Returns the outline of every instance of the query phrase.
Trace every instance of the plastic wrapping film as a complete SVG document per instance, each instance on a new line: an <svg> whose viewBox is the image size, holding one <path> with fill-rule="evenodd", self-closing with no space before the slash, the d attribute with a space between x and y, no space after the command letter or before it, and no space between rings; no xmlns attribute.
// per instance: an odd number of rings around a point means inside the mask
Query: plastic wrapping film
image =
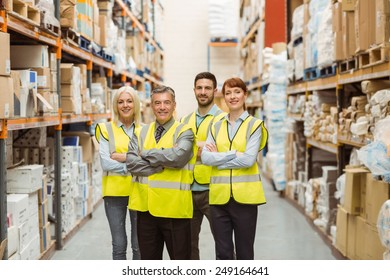
<svg viewBox="0 0 390 280"><path fill-rule="evenodd" d="M239 17L238 13L239 9L238 5L238 1L232 0L209 0L209 32L211 38L238 38L238 29Z"/></svg>
<svg viewBox="0 0 390 280"><path fill-rule="evenodd" d="M387 147L383 142L379 141L373 141L373 142L361 148L358 152L358 157L361 162L371 171L374 176L382 176L384 181L390 183L390 158L387 154Z"/></svg>
<svg viewBox="0 0 390 280"><path fill-rule="evenodd" d="M55 12L54 8L55 8L53 0L39 0L39 1L36 5L37 8L44 13L44 19L43 17L44 22L43 22L46 26L46 24L50 24L59 28L60 27L60 23L55 17Z"/></svg>
<svg viewBox="0 0 390 280"><path fill-rule="evenodd" d="M378 231L380 240L383 246L384 246L388 249L390 249L390 200L386 200L382 206L378 215L377 226Z"/></svg>
<svg viewBox="0 0 390 280"><path fill-rule="evenodd" d="M340 175L336 181L336 185L335 198L340 200L340 204L343 205L344 205L344 201L345 185L345 178L346 176L344 172L342 175Z"/></svg>
<svg viewBox="0 0 390 280"><path fill-rule="evenodd" d="M304 5L300 5L295 9L293 13L292 24L291 37L293 41L297 39L302 36L303 32L304 22Z"/></svg>
<svg viewBox="0 0 390 280"><path fill-rule="evenodd" d="M332 65L334 56L334 37L332 27L332 5L329 0L329 2L325 9L323 10L319 24L318 33L321 34L318 38L317 42L318 58L318 62L317 64L320 68L325 67Z"/></svg>

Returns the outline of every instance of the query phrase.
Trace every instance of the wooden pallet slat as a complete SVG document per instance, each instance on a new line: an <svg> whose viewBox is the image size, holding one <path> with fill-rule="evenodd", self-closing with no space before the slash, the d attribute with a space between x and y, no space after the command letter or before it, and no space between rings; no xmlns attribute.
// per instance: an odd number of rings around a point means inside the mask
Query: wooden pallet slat
<svg viewBox="0 0 390 280"><path fill-rule="evenodd" d="M304 78L303 76L304 81L309 81L317 79L319 76L319 68L317 67L312 67L304 69Z"/></svg>
<svg viewBox="0 0 390 280"><path fill-rule="evenodd" d="M359 59L359 64L361 68L365 68L370 67L390 61L389 60L389 58L390 44L386 43L380 45L378 45L358 54L357 55Z"/></svg>
<svg viewBox="0 0 390 280"><path fill-rule="evenodd" d="M61 31L61 35L63 39L65 39L68 43L78 47L80 44L80 36L76 31L71 28L62 28Z"/></svg>
<svg viewBox="0 0 390 280"><path fill-rule="evenodd" d="M348 73L352 71L355 71L359 69L359 62L358 57L353 57L339 62L338 65L339 74Z"/></svg>

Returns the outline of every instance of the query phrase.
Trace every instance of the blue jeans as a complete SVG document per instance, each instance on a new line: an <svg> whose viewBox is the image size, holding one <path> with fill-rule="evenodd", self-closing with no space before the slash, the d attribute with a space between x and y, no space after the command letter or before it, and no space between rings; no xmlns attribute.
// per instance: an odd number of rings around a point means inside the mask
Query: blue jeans
<svg viewBox="0 0 390 280"><path fill-rule="evenodd" d="M108 220L112 238L112 244L113 248L112 255L113 260L127 260L127 248L128 244L126 230L126 217L128 209L128 203L129 197L114 197L104 197L104 203L106 216ZM138 244L137 231L137 212L135 211L129 210L131 227L131 244L133 256L133 260L140 260L140 252Z"/></svg>

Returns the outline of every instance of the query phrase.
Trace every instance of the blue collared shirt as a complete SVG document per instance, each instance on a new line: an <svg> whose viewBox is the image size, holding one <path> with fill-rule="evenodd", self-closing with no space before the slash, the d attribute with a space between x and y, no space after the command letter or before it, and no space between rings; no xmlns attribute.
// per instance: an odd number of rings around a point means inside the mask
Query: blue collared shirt
<svg viewBox="0 0 390 280"><path fill-rule="evenodd" d="M246 149L243 155L237 156L235 150L224 152L210 152L205 146L202 152L201 159L203 164L213 166L218 166L218 169L232 169L247 168L252 166L256 162L262 135L260 126L250 137L247 143ZM249 112L244 111L241 115L235 122L233 126L229 121L229 115L226 115L225 118L228 123L228 130L229 140L233 139L243 121L249 116ZM211 132L209 132L206 142L206 144L212 143L216 144L212 136L211 137Z"/></svg>
<svg viewBox="0 0 390 280"><path fill-rule="evenodd" d="M126 163L119 162L110 158L109 146L109 142L103 137L100 137L99 150L100 158L103 171L112 172L118 173L123 175L127 173L127 170ZM129 136L130 140L133 135L135 126L133 122L129 128L127 128L119 121L118 120L117 126L122 128L125 133Z"/></svg>

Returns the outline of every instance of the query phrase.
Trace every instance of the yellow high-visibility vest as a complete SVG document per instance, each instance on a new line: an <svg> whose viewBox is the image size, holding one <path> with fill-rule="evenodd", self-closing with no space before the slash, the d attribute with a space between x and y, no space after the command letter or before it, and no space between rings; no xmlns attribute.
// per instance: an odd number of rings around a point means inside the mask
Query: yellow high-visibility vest
<svg viewBox="0 0 390 280"><path fill-rule="evenodd" d="M194 155L196 161L196 156L199 148L196 144L196 141L201 141L206 141L209 130L212 124L222 119L227 113L218 110L215 115L216 116L211 115L207 115L197 127L196 122L196 112L191 113L182 119L182 123L188 124L192 129L196 137L196 140L194 143ZM211 170L211 166L204 165L200 162L196 162L194 169L194 180L198 183L204 185L210 183Z"/></svg>
<svg viewBox="0 0 390 280"><path fill-rule="evenodd" d="M266 200L263 189L258 165L256 161L251 167L246 168L219 170L216 166L212 168L210 187L210 197L209 201L210 205L221 205L226 204L232 196L237 203L248 204L265 204ZM232 141L229 140L227 119L223 119L211 127L211 132L215 140L218 152L224 152L234 150L241 152L245 152L247 142L254 131L258 129L262 129L262 136L259 151L265 147L268 136L268 133L262 121L249 115L239 128Z"/></svg>
<svg viewBox="0 0 390 280"><path fill-rule="evenodd" d="M110 152L125 153L128 151L128 147L130 139L128 135L125 132L122 127L118 127L114 122L109 122L105 123L100 123L96 126L95 131L95 136L98 142L100 142L100 137L103 137L109 142ZM102 183L102 196L129 196L131 192L132 184L132 177L130 174L124 175L112 172L103 172Z"/></svg>
<svg viewBox="0 0 390 280"><path fill-rule="evenodd" d="M192 218L193 213L192 194L190 188L193 178L193 159L191 159L182 169L166 168L161 172L147 177L134 176L133 181L134 187L129 200L129 208L133 210L142 211L149 211L151 215L158 217L175 218ZM185 131L192 129L188 126L175 121L171 128L162 136L157 144L154 136L155 126L155 122L135 131L138 138L139 151L148 150L155 148L160 149L173 147L178 137Z"/></svg>

